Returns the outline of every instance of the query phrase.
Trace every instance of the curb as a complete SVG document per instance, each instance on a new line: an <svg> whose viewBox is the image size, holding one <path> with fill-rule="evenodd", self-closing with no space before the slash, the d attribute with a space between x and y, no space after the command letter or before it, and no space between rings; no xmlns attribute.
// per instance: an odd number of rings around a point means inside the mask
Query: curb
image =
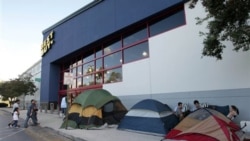
<svg viewBox="0 0 250 141"><path fill-rule="evenodd" d="M56 130L50 127L45 126L45 127L42 128L46 128L52 130L59 135L64 136L64 137L72 140L73 141L88 141L81 138L75 137L66 133L59 131Z"/></svg>

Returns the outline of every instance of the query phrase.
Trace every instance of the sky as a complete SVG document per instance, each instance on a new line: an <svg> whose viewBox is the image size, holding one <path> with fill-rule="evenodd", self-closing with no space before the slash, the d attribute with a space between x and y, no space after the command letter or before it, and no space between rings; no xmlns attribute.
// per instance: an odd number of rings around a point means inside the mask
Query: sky
<svg viewBox="0 0 250 141"><path fill-rule="evenodd" d="M43 31L56 23L66 17L83 7L89 3L94 0L0 0L0 81L6 81L17 78L29 68L41 59L41 46L43 38L42 31Z"/></svg>

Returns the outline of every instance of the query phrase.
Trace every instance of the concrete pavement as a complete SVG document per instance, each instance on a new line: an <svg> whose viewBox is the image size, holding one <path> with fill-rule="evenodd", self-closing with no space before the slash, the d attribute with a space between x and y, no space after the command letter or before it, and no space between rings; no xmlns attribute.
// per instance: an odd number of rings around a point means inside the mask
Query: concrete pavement
<svg viewBox="0 0 250 141"><path fill-rule="evenodd" d="M52 130L56 131L59 135L63 136L75 141L142 141L140 140L147 141L159 141L163 139L163 137L151 135L149 135L137 133L125 131L117 130L117 126L109 127L106 126L101 129L92 130L80 129L69 129L71 128L65 129L61 129L60 127L63 121L63 118L58 115L57 112L52 113L51 114L49 110L46 114L43 110L43 112L38 111L38 120L40 124L40 126L48 129L49 130L53 129ZM244 134L240 133L241 140L243 140L243 138L247 138L250 139L250 133L246 133ZM25 119L27 110L21 110L20 113L20 118L21 118ZM4 110L11 112L12 108L4 108ZM172 140L166 140L166 139L163 141L174 141ZM33 127L29 127L27 128L31 128Z"/></svg>
<svg viewBox="0 0 250 141"><path fill-rule="evenodd" d="M60 129L60 127L63 121L63 118L58 115L57 113L53 113L51 114L49 110L46 114L43 110L43 112L38 111L38 121L40 124L40 126L46 128L55 130L57 133L61 135L71 139L75 141L141 141L139 140L148 141L159 141L164 138L163 137L150 135L136 133L118 130L115 128L118 126L109 127L105 127L100 130L100 129L93 130L77 129L69 129L71 128L65 129ZM21 118L25 119L27 110L20 110L20 118ZM4 108L4 110L11 112L13 108ZM20 126L23 127L23 125ZM32 127L27 127L30 128Z"/></svg>

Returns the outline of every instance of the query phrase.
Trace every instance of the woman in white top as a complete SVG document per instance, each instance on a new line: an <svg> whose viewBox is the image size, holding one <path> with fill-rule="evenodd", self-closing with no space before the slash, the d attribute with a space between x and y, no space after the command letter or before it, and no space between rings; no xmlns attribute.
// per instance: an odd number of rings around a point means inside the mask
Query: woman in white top
<svg viewBox="0 0 250 141"><path fill-rule="evenodd" d="M67 102L66 97L63 97L61 101L61 110L63 115L65 116L67 106Z"/></svg>

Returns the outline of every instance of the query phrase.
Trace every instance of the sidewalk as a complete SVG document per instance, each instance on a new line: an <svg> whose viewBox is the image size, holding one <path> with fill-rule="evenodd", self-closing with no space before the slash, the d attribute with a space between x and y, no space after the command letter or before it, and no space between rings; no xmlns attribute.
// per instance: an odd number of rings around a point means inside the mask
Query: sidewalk
<svg viewBox="0 0 250 141"><path fill-rule="evenodd" d="M58 132L61 135L73 139L71 140L80 141L130 141L141 141L139 140L148 141L159 141L164 138L163 137L150 135L136 133L125 131L117 130L116 127L109 128L109 127L100 130L96 130L76 129L69 129L71 128L65 129L60 129L63 119L57 114L51 114L49 110L47 113L46 113L38 111L38 123L39 121L41 127L49 128L54 130ZM27 110L20 110L20 118L25 119ZM13 108L5 108L4 110L11 112Z"/></svg>
<svg viewBox="0 0 250 141"><path fill-rule="evenodd" d="M98 130L74 129L69 129L71 128L65 129L60 129L63 119L57 114L51 114L49 110L47 113L38 111L38 120L40 124L41 127L52 129L56 131L59 134L75 141L126 141L142 141L140 140L147 141L159 141L164 138L163 137L150 135L143 134L125 131L119 130L115 128L117 127L108 128L110 127L105 127L104 129ZM243 141L244 137L250 140L250 134L249 132L245 134L241 133L240 137L242 141ZM20 113L20 118L25 119L27 110L21 110ZM4 110L11 112L13 108L5 108ZM163 141L174 141L172 140L166 139Z"/></svg>

